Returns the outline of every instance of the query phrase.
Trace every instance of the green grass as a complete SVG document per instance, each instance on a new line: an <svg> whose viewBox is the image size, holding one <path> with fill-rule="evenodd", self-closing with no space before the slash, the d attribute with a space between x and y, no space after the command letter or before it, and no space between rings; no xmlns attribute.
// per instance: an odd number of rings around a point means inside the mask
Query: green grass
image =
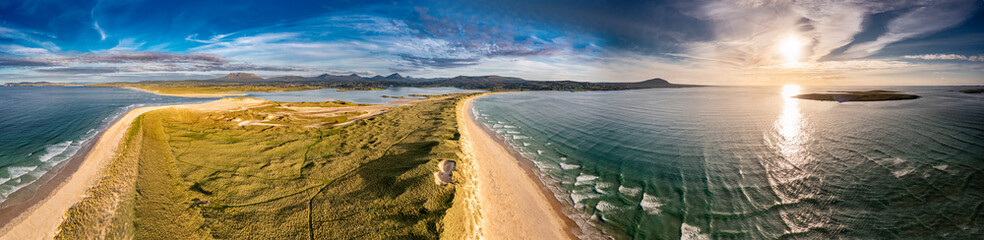
<svg viewBox="0 0 984 240"><path fill-rule="evenodd" d="M433 174L441 160L461 161L455 112L460 97L393 108L391 112L359 121L355 124L333 128L275 127L257 126L241 127L218 116L226 114L250 114L237 112L211 113L180 109L157 110L141 116L131 129L125 142L126 153L117 158L103 180L90 193L91 197L70 210L58 236L63 239L90 238L92 232L111 230L118 236L130 236L140 239L205 239L209 238L292 239L428 239L464 236L469 230L470 211L463 209L463 195L456 193L456 185L440 186L434 183ZM102 203L128 202L127 214L113 215L111 223L93 216L106 209ZM113 197L112 191L129 192L121 197ZM197 200L208 200L210 204L192 205ZM116 185L133 186L129 189L117 190Z"/></svg>

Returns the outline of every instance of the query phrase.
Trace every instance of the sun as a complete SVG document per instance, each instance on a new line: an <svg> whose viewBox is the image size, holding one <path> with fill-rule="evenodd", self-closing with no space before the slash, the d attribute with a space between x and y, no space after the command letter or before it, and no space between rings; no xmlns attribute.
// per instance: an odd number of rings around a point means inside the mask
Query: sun
<svg viewBox="0 0 984 240"><path fill-rule="evenodd" d="M801 93L801 89L802 89L799 85L793 84L787 84L782 87L781 93L782 97L786 98L790 98L793 96L799 95Z"/></svg>
<svg viewBox="0 0 984 240"><path fill-rule="evenodd" d="M778 50L783 56L788 63L794 63L800 60L801 51L803 46L803 42L798 37L794 36L789 36L781 41L778 46Z"/></svg>

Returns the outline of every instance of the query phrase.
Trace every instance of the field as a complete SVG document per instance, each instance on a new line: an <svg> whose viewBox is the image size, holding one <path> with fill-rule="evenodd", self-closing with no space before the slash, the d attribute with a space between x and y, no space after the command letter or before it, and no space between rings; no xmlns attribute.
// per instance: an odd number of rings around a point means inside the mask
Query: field
<svg viewBox="0 0 984 240"><path fill-rule="evenodd" d="M462 97L457 97L392 108L385 114L372 116L344 126L328 124L312 127L309 119L280 119L281 126L240 126L234 119L249 119L279 113L288 114L293 107L344 107L352 103L308 103L285 106L281 103L246 110L219 112L205 112L187 109L171 108L150 112L137 119L122 146L122 151L98 185L90 190L88 197L69 212L57 238L62 239L94 238L181 239L240 238L263 239L314 239L387 238L410 239L459 238L469 234L474 217L466 206L458 183L443 186L435 183L434 175L441 160L461 161L454 108ZM334 123L347 121L333 118Z"/></svg>

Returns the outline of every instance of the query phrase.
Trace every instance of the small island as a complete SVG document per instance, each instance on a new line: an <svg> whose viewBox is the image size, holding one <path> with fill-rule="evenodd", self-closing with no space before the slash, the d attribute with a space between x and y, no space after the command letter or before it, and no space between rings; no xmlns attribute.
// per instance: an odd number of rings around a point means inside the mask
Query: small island
<svg viewBox="0 0 984 240"><path fill-rule="evenodd" d="M958 90L963 93L973 94L977 94L984 93L984 88L978 88L976 89L970 89Z"/></svg>
<svg viewBox="0 0 984 240"><path fill-rule="evenodd" d="M845 102L854 101L880 101L903 100L918 99L918 95L900 93L896 91L880 90L873 90L869 91L832 91L828 93L816 93L796 95L795 98L812 100Z"/></svg>

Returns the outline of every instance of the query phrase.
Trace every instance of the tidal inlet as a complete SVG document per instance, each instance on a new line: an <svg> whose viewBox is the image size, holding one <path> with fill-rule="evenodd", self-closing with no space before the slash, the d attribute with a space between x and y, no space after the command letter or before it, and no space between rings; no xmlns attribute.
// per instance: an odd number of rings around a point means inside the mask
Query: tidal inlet
<svg viewBox="0 0 984 240"><path fill-rule="evenodd" d="M0 239L808 239L984 239L984 13L984 2L972 0L908 1L767 1L745 0L566 1L552 0L514 1L158 1L84 0L80 1L0 1Z"/></svg>

